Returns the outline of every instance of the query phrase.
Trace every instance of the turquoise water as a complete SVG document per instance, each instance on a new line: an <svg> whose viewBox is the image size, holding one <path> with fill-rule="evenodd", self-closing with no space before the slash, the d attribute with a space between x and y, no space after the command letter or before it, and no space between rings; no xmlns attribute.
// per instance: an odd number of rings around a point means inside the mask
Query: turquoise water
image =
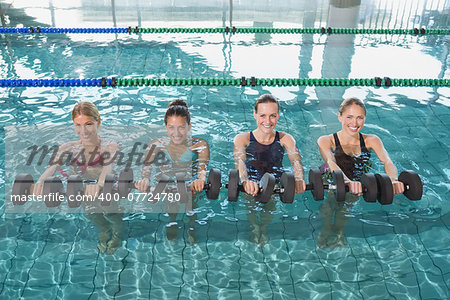
<svg viewBox="0 0 450 300"><path fill-rule="evenodd" d="M368 111L364 133L378 134L399 170L411 169L420 174L424 184L424 195L421 201L411 202L402 195L396 196L392 205L368 204L361 199L354 207L345 231L347 245L334 249L320 249L315 244L322 225L319 210L321 203L314 201L309 191L296 197L293 205L278 203L272 223L268 227L269 242L261 248L250 241L251 228L242 199L237 203L228 203L225 189L217 200L200 199L194 228L196 244L189 243L189 216L178 215L178 237L173 241L167 241L166 232L169 216L164 214L125 214L121 248L112 255L99 254L97 250L97 228L81 214L7 214L1 201L0 298L97 299L117 298L264 299L450 299L450 265L449 162L450 88L331 88L227 87L64 88L0 88L0 126L19 125L40 125L50 129L55 125L71 125L70 113L75 103L82 100L92 101L99 107L103 126L161 124L167 104L175 98L186 99L191 110L194 136L205 138L211 146L210 166L222 170L223 181L227 182L227 173L234 165L232 158L233 139L237 132L255 129L252 108L255 98L264 93L272 93L280 99L282 114L276 128L293 135L301 152L305 169L315 168L322 163L315 141L320 135L332 133L338 129L337 110L342 99L351 95L365 99ZM389 76L393 78L449 78L448 36L378 36L246 35L226 36L218 34L162 35L85 35L2 36L0 48L0 78L94 78L106 76L162 78L215 77L358 78ZM448 28L449 1L373 1L337 11L325 1L293 3L287 1L281 7L262 0L258 7L235 4L231 11L228 3L212 2L207 8L186 3L132 5L118 2L96 4L85 1L68 5L56 0L30 7L17 0L7 13L7 26L112 27L138 24L143 27L179 26L212 27L224 25L290 27L319 27L334 22L335 27L406 28L417 26ZM5 178L5 163L3 155L0 182L2 192L12 178ZM372 172L383 172L383 166L375 158Z"/></svg>

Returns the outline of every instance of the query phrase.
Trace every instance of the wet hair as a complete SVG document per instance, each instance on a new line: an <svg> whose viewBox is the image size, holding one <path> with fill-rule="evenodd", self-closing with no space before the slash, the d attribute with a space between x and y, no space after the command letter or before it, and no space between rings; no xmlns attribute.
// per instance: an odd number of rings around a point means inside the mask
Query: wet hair
<svg viewBox="0 0 450 300"><path fill-rule="evenodd" d="M266 103L276 103L277 105L278 111L279 113L279 105L278 101L273 95L269 94L263 94L257 99L254 108L254 110L257 114L257 109L259 104Z"/></svg>
<svg viewBox="0 0 450 300"><path fill-rule="evenodd" d="M367 113L366 108L364 104L361 100L357 98L352 97L344 100L341 104L339 109L339 113L341 116L346 109L346 108L354 104L360 106L364 111L364 116Z"/></svg>
<svg viewBox="0 0 450 300"><path fill-rule="evenodd" d="M90 102L83 101L78 103L74 106L74 107L72 111L72 120L73 120L80 115L84 115L93 118L95 121L100 122L100 116L99 112L97 108L94 104Z"/></svg>
<svg viewBox="0 0 450 300"><path fill-rule="evenodd" d="M177 116L184 117L186 121L187 124L190 124L190 113L186 102L180 99L176 99L169 104L164 118L164 122L167 126L167 121L169 117L173 116Z"/></svg>

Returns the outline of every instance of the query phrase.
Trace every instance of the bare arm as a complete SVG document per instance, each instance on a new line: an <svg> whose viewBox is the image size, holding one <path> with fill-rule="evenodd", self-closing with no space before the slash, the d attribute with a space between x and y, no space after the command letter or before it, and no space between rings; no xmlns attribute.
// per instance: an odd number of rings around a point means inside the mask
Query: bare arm
<svg viewBox="0 0 450 300"><path fill-rule="evenodd" d="M33 194L36 195L42 195L43 189L43 185L46 179L54 175L54 174L61 166L61 164L59 164L60 160L62 154L70 152L70 150L73 144L73 142L69 142L69 143L64 144L59 147L56 155L53 160L51 161L56 162L49 165L39 178L35 185L33 187Z"/></svg>
<svg viewBox="0 0 450 300"><path fill-rule="evenodd" d="M295 179L296 185L295 189L297 194L304 192L306 188L306 184L304 180L304 172L300 154L296 145L294 138L290 135L285 133L281 133L280 141L286 150L289 159L294 170Z"/></svg>
<svg viewBox="0 0 450 300"><path fill-rule="evenodd" d="M321 136L317 141L321 155L324 161L331 172L335 171L337 170L342 171L339 166L338 166L333 153L332 150L333 145L332 142L332 135L324 135L326 136ZM349 183L350 179L344 174L344 180Z"/></svg>
<svg viewBox="0 0 450 300"><path fill-rule="evenodd" d="M103 187L106 175L108 174L112 174L114 172L115 162L111 161L116 155L116 154L120 149L120 145L116 143L110 143L106 148L104 152L108 152L110 156L110 160L104 162L104 167L103 165L102 171L97 181L97 185L98 184L102 187Z"/></svg>
<svg viewBox="0 0 450 300"><path fill-rule="evenodd" d="M248 177L247 170L245 165L246 155L246 147L248 146L249 142L249 134L245 132L235 136L234 142L233 155L235 163L235 168L239 171L240 177L241 182L248 181Z"/></svg>
<svg viewBox="0 0 450 300"><path fill-rule="evenodd" d="M150 180L153 163L155 160L157 154L160 150L160 142L156 139L150 142L147 147L144 158L144 163L141 170L141 180L136 181L135 183L135 187L141 192L147 192L148 189L150 185Z"/></svg>
<svg viewBox="0 0 450 300"><path fill-rule="evenodd" d="M203 190L206 181L206 177L209 161L210 154L209 147L208 143L204 140L199 138L193 138L194 140L193 151L196 151L198 154L198 156L197 179L192 182L192 188L193 192L198 192Z"/></svg>
<svg viewBox="0 0 450 300"><path fill-rule="evenodd" d="M250 135L247 131L239 134L235 136L234 143L233 154L235 163L235 167L239 172L241 182L244 188L245 192L255 197L259 190L257 182L249 180L247 170L245 163L246 157L246 148L250 141Z"/></svg>
<svg viewBox="0 0 450 300"><path fill-rule="evenodd" d="M378 136L374 135L368 135L366 139L366 143L367 147L373 149L375 153L384 166L385 171L387 175L391 178L393 184L394 194L403 193L404 189L404 185L398 181L398 173L397 169L392 161L389 156L381 140Z"/></svg>

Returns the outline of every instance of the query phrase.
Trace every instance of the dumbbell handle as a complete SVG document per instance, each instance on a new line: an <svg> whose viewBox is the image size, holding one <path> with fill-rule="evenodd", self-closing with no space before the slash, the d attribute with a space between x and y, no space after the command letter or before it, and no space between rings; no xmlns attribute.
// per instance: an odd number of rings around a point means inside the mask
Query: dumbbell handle
<svg viewBox="0 0 450 300"><path fill-rule="evenodd" d="M201 190L208 190L211 186L211 184L206 182L204 185L203 189ZM133 189L137 189L136 184L135 186L136 182L130 182L130 187ZM149 185L146 190L145 192L149 193L148 192L150 191L152 186L150 185ZM189 187L192 182L193 181L191 181L189 182L185 182ZM171 181L175 183L177 182L175 181ZM220 186L222 186L221 184Z"/></svg>
<svg viewBox="0 0 450 300"><path fill-rule="evenodd" d="M132 189L137 189L135 190L139 189L136 187L136 181L132 182L131 181L129 187ZM144 192L147 193L151 190L151 186L149 183L149 185Z"/></svg>
<svg viewBox="0 0 450 300"><path fill-rule="evenodd" d="M204 186L202 190L206 191L211 188L211 184L207 182L206 183L205 181ZM185 181L186 185L190 188L192 185L193 181L189 180L191 181ZM221 187L222 187L222 184L218 185ZM176 181L175 182L176 184Z"/></svg>
<svg viewBox="0 0 450 300"><path fill-rule="evenodd" d="M284 189L282 188L275 188L273 191L274 194L279 194L284 192ZM237 190L240 192L246 192L242 184L239 184ZM258 193L261 192L262 188L262 187L258 185ZM228 184L229 183L225 184L225 188L229 189L228 188ZM206 187L206 184L205 185Z"/></svg>
<svg viewBox="0 0 450 300"><path fill-rule="evenodd" d="M284 193L285 189L283 188L276 188L273 190L273 194L280 194ZM337 189L337 187L336 185L324 184L323 187L325 189ZM305 191L312 190L314 189L313 184L306 184L306 186ZM243 192L245 192L245 190L242 184L239 184L238 187L238 191ZM364 194L365 193L367 192L367 188L364 186L363 186L362 190ZM350 191L348 185L345 185L345 191L348 192ZM261 187L259 186L259 192L261 191ZM225 187L228 188L228 184L226 184ZM406 186L405 184L405 188L406 190Z"/></svg>
<svg viewBox="0 0 450 300"><path fill-rule="evenodd" d="M323 185L324 189L332 190L336 190L337 188L337 186L335 185L325 184ZM365 193L367 192L367 189L363 184L362 188L362 192ZM349 185L345 185L345 191L348 192L350 191L349 187L347 186Z"/></svg>

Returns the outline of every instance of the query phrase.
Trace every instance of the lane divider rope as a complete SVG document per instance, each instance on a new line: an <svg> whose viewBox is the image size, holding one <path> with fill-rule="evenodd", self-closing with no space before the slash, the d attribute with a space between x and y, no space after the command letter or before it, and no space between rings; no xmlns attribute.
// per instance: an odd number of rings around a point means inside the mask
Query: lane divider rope
<svg viewBox="0 0 450 300"><path fill-rule="evenodd" d="M112 78L101 77L103 78L83 79L0 79L0 87L62 87L66 86L75 87L122 87L145 86L348 86L395 87L450 87L450 79L402 79L385 77L363 78L257 78L253 77L229 78L224 79L214 78L122 78L110 77Z"/></svg>
<svg viewBox="0 0 450 300"><path fill-rule="evenodd" d="M450 29L446 28L428 29L424 28L400 29L386 29L364 28L333 28L329 27L313 28L241 28L237 27L201 28L142 28L129 26L120 28L58 28L36 27L11 28L7 27L0 27L0 33L7 34L27 34L76 33L127 33L131 34L150 33L215 33L238 34L266 33L273 34L385 34L432 35L446 35L450 34Z"/></svg>

